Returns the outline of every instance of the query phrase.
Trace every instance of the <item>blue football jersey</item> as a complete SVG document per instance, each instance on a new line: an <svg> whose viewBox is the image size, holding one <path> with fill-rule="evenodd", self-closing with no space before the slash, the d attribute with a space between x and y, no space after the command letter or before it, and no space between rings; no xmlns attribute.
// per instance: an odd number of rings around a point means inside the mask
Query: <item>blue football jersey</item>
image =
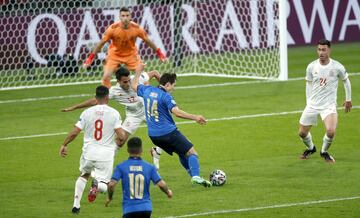
<svg viewBox="0 0 360 218"><path fill-rule="evenodd" d="M123 214L140 211L152 211L152 204L150 199L149 186L151 180L155 185L162 179L154 166L144 161L140 158L136 158L130 157L129 159L119 164L115 167L112 179L118 181L121 179L122 184L123 198Z"/></svg>
<svg viewBox="0 0 360 218"><path fill-rule="evenodd" d="M176 102L170 94L163 89L158 87L139 85L137 92L138 96L143 97L144 101L145 108L146 120L148 128L148 136L162 136L167 134L173 131L177 128L171 114L171 109L176 106Z"/></svg>

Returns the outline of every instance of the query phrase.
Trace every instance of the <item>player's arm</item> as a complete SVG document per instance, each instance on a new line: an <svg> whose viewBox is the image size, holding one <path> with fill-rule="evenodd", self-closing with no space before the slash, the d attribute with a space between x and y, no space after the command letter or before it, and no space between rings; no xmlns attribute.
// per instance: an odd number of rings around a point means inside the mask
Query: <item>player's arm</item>
<svg viewBox="0 0 360 218"><path fill-rule="evenodd" d="M131 88L136 92L137 92L137 88L139 84L139 79L141 75L141 74L144 70L145 64L141 63L140 63L135 70L135 76L131 83Z"/></svg>
<svg viewBox="0 0 360 218"><path fill-rule="evenodd" d="M89 67L90 67L93 62L96 55L100 52L103 47L107 42L107 40L103 39L101 39L101 40L96 46L90 54L89 56L84 63L83 66L85 69Z"/></svg>
<svg viewBox="0 0 360 218"><path fill-rule="evenodd" d="M305 75L306 85L305 91L306 97L306 103L308 104L310 102L310 98L312 93L313 83L313 74L314 62L313 62L309 64L306 69L306 77Z"/></svg>
<svg viewBox="0 0 360 218"><path fill-rule="evenodd" d="M152 48L155 53L156 53L158 57L162 62L166 62L167 60L166 54L162 52L160 48L156 47L156 45L149 39L150 38L146 36L146 37L143 38L144 42L151 48Z"/></svg>
<svg viewBox="0 0 360 218"><path fill-rule="evenodd" d="M308 81L307 79L306 84L306 91L305 89L306 95L306 100L307 104L309 103L312 91L312 85L313 87L312 81Z"/></svg>
<svg viewBox="0 0 360 218"><path fill-rule="evenodd" d="M116 143L119 148L121 148L125 143L128 137L126 132L121 128L117 128L116 130L115 128L115 132L117 136L115 140Z"/></svg>
<svg viewBox="0 0 360 218"><path fill-rule="evenodd" d="M185 119L193 120L200 124L206 124L206 119L201 115L196 115L188 113L180 109L176 106L171 109L171 112L177 117Z"/></svg>
<svg viewBox="0 0 360 218"><path fill-rule="evenodd" d="M89 99L81 103L71 106L67 108L61 109L62 112L67 112L72 111L78 109L85 108L96 105L97 103L97 102L96 98L92 98L90 99Z"/></svg>
<svg viewBox="0 0 360 218"><path fill-rule="evenodd" d="M67 145L74 140L81 131L81 129L75 126L71 132L70 131L68 135L61 146L60 151L60 156L65 157L67 154Z"/></svg>
<svg viewBox="0 0 360 218"><path fill-rule="evenodd" d="M173 194L171 190L168 187L164 180L161 179L156 185L160 188L160 190L164 192L168 197L168 198L172 198Z"/></svg>
<svg viewBox="0 0 360 218"><path fill-rule="evenodd" d="M113 194L115 190L116 184L117 186L117 181L113 179L109 182L108 187L108 191L107 189L108 194L107 199L105 205L107 208L110 202L111 202L113 198Z"/></svg>
<svg viewBox="0 0 360 218"><path fill-rule="evenodd" d="M343 82L345 90L345 95L346 97L345 101L343 105L345 108L345 113L350 112L351 108L352 108L351 95L351 84L349 79L347 77Z"/></svg>
<svg viewBox="0 0 360 218"><path fill-rule="evenodd" d="M154 71L147 72L147 73L149 77L149 81L153 78L155 78L159 83L161 75L158 71L154 70Z"/></svg>

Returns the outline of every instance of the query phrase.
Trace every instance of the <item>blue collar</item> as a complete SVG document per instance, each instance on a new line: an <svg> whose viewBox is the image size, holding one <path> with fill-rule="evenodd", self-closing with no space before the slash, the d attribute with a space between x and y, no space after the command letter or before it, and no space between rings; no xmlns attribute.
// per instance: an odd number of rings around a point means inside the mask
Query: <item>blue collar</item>
<svg viewBox="0 0 360 218"><path fill-rule="evenodd" d="M164 91L165 92L167 92L164 88L159 85L158 88Z"/></svg>

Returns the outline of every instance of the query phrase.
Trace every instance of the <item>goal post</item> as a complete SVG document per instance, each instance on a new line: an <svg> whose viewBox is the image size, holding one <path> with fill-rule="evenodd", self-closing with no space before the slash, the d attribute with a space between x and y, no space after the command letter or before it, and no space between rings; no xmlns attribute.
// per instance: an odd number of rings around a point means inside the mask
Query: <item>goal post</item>
<svg viewBox="0 0 360 218"><path fill-rule="evenodd" d="M288 64L287 43L287 15L286 0L278 0L279 2L279 40L280 60L280 69L278 79L281 80L287 80L288 78Z"/></svg>
<svg viewBox="0 0 360 218"><path fill-rule="evenodd" d="M122 0L118 1L102 0L77 0L73 1L53 0L45 0L39 1L24 0L20 1L2 1L1 6L3 12L0 16L0 25L2 30L0 40L0 90L87 83L98 83L102 76L108 43L97 56L93 65L90 69L86 70L81 67L83 62L97 43L108 26L119 19L119 10L121 6L127 6L131 8L133 20L141 25L147 32L151 40L166 53L169 59L168 63L160 63L153 51L139 39L135 42L142 60L147 63L147 70L157 70L161 72L174 72L181 75L219 76L264 79L272 79L287 80L287 55L286 0Z"/></svg>

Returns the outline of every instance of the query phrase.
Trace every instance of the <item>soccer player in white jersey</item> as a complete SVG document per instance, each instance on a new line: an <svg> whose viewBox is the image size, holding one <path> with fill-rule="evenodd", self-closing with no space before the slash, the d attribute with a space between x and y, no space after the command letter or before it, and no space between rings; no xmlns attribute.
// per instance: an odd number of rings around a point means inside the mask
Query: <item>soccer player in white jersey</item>
<svg viewBox="0 0 360 218"><path fill-rule="evenodd" d="M136 92L134 92L130 85L131 79L129 70L125 66L121 66L115 73L117 80L117 84L111 87L110 90L109 98L114 100L120 104L125 106L125 110L126 116L124 122L122 123L122 127L125 131L125 137L122 138L122 140L116 139L116 144L120 147L125 143L130 135L134 134L141 124L141 123L145 122L145 112L144 108L143 99L137 96ZM92 106L97 104L95 97L78 104L61 110L64 112L72 111L78 109L87 107ZM144 72L141 74L140 81L141 84L148 84L149 80L152 78L160 79L160 74L156 71L151 71L146 73ZM162 149L158 147L151 147L151 154L153 158L153 162L157 169L159 169L159 162Z"/></svg>
<svg viewBox="0 0 360 218"><path fill-rule="evenodd" d="M345 108L345 113L349 112L352 106L351 97L351 85L346 71L343 65L337 61L330 58L331 44L329 40L321 39L317 45L317 51L319 58L309 64L306 70L306 98L307 104L300 119L299 135L307 148L301 156L301 159L308 159L310 155L316 152L316 148L312 140L310 130L313 125L317 125L317 117L320 115L324 123L326 130L323 140L320 156L324 158L326 162L335 163L335 159L328 153L328 149L333 141L338 121L337 109L336 108L338 82L340 79L343 83L345 90L346 99L343 105Z"/></svg>
<svg viewBox="0 0 360 218"><path fill-rule="evenodd" d="M109 98L109 91L107 87L103 86L98 86L96 89L96 97L97 105L89 108L82 112L78 121L73 129L68 135L61 146L60 151L60 155L64 158L67 154L67 147L69 143L73 141L82 130L84 131L84 139L79 169L81 174L76 181L75 187L74 202L72 210L72 213L77 214L80 212L80 202L85 188L92 171L94 172L94 177L88 197L89 202L93 202L95 199L98 191L105 193L107 190L107 184L109 183L112 173L116 144L114 138L115 135L120 138L124 137L125 133L121 126L121 118L119 112L113 108L107 105Z"/></svg>

